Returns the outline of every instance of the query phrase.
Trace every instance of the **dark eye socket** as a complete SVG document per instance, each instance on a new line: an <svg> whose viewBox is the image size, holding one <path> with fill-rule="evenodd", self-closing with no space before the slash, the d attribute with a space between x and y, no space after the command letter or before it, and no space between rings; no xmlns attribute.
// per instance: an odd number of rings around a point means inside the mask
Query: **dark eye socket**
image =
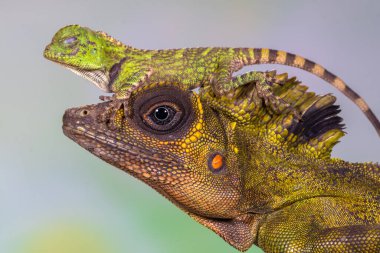
<svg viewBox="0 0 380 253"><path fill-rule="evenodd" d="M74 43L78 40L77 37L73 36L74 37L69 37L63 40L63 43L67 45L70 45Z"/></svg>
<svg viewBox="0 0 380 253"><path fill-rule="evenodd" d="M131 97L131 105L133 109L131 115L131 119L146 133L162 140L172 140L180 138L186 134L189 129L194 118L194 111L192 108L193 100L192 93L188 91L183 91L175 87L160 86L146 90Z"/></svg>

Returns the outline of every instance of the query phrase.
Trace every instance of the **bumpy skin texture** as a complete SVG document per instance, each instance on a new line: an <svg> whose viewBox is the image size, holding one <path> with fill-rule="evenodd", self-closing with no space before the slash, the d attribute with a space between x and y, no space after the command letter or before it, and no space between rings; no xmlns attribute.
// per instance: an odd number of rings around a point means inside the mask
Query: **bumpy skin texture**
<svg viewBox="0 0 380 253"><path fill-rule="evenodd" d="M269 252L380 252L380 165L371 163L351 163L329 157L331 150L343 134L341 119L338 115L339 107L334 105L335 99L332 95L317 96L295 80L271 72L262 74L272 81L273 92L297 110L301 118L295 117L293 113L285 110L279 115L268 109L262 98L257 94L256 83L251 83L233 90L226 96L216 97L210 87L201 89L199 94L184 88L181 83L171 85L155 83L147 84L135 90L129 98L121 103L115 100L67 110L63 118L63 130L67 136L98 157L139 179L162 194L194 219L212 230L237 249L244 251L254 244Z"/></svg>
<svg viewBox="0 0 380 253"><path fill-rule="evenodd" d="M260 72L253 71L234 77L233 73L239 70L244 66L256 64L269 63L288 65L306 70L325 80L339 90L354 102L363 112L371 122L380 136L380 123L364 100L338 77L333 74L320 65L304 58L284 51L262 48L226 48L216 47L158 50L144 50L126 46L103 32L97 32L85 27L77 25L72 25L60 29L54 36L51 43L45 49L44 56L48 59L63 65L78 74L88 79L104 91L115 93L117 98L128 98L131 92L145 83L181 83L184 89L210 86L215 94L219 96L226 95L233 89L251 82L257 82L256 88L259 94L273 110L278 111L278 107L283 107L288 105L273 95L272 88Z"/></svg>

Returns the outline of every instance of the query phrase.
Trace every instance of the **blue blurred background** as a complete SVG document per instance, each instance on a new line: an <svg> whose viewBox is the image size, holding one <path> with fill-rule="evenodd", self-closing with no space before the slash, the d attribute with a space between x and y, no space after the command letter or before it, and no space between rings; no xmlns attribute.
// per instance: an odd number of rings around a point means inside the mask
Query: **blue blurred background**
<svg viewBox="0 0 380 253"><path fill-rule="evenodd" d="M66 25L76 23L109 33L118 39L135 47L152 49L207 46L262 47L281 49L300 54L320 63L342 78L367 100L379 117L380 113L379 61L380 57L380 1L252 1L198 1L134 1L76 0L56 1L40 0L28 1L0 0L1 53L0 68L1 73L0 142L0 253L57 253L196 252L237 252L212 232L198 224L149 187L95 157L64 136L61 130L61 118L66 108L98 102L100 91L90 83L42 57L44 47L59 28ZM255 66L259 70L277 69L295 75L317 93L335 93L342 107L348 133L334 151L334 155L350 161L380 161L380 140L372 127L356 106L323 81L298 69L273 65ZM262 252L257 248L251 248L248 252Z"/></svg>

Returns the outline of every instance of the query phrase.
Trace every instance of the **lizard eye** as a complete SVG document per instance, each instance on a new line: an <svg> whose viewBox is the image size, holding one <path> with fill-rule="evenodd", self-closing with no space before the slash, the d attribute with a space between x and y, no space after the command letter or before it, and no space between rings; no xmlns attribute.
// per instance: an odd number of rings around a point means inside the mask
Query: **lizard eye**
<svg viewBox="0 0 380 253"><path fill-rule="evenodd" d="M74 37L69 37L63 40L63 43L66 45L71 45L73 44L78 40L77 37L73 36Z"/></svg>
<svg viewBox="0 0 380 253"><path fill-rule="evenodd" d="M144 130L161 138L175 138L176 135L184 131L189 126L189 119L193 118L193 113L191 101L189 99L189 94L174 88L164 87L160 87L160 89L152 89L138 95L134 101L133 109L134 113L133 117L136 123Z"/></svg>
<svg viewBox="0 0 380 253"><path fill-rule="evenodd" d="M180 107L174 103L168 101L165 101L155 104L149 108L147 112L143 114L143 119L147 126L154 130L161 131L166 131L175 128L181 120L183 113Z"/></svg>
<svg viewBox="0 0 380 253"><path fill-rule="evenodd" d="M161 125L165 125L171 122L174 117L176 113L174 109L172 107L165 105L162 106L156 107L153 111L149 116L150 119L156 124Z"/></svg>

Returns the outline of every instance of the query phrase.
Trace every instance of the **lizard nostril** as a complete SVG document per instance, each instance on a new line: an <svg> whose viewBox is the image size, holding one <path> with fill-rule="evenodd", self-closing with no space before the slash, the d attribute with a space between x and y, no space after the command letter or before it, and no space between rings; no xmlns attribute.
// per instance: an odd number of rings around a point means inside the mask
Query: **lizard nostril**
<svg viewBox="0 0 380 253"><path fill-rule="evenodd" d="M81 110L79 114L81 116L87 116L89 114L88 110L84 110L86 109L82 110Z"/></svg>

